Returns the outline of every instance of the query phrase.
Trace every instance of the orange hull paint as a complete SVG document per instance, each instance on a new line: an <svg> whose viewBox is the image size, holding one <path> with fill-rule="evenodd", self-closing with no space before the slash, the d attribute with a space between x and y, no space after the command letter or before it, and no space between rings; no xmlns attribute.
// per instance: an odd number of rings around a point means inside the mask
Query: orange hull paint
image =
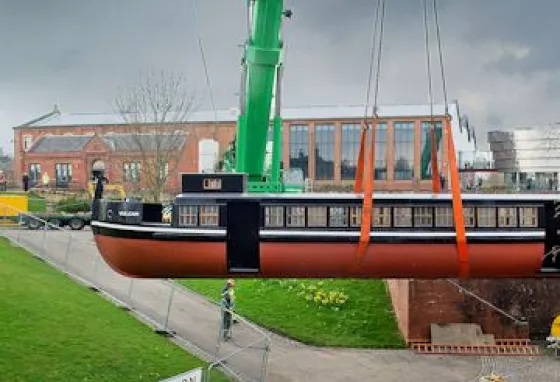
<svg viewBox="0 0 560 382"><path fill-rule="evenodd" d="M455 244L370 244L360 263L356 262L357 243L277 243L265 242L260 244L261 273L254 275L246 275L246 277L287 278L411 278L429 279L458 277L459 263ZM222 242L196 242L145 240L95 235L97 245L105 261L118 272L128 276L146 278L219 278L231 276L227 271L226 256L226 244ZM539 277L544 249L544 243L508 243L504 244L468 244L468 250L471 278L526 278Z"/></svg>

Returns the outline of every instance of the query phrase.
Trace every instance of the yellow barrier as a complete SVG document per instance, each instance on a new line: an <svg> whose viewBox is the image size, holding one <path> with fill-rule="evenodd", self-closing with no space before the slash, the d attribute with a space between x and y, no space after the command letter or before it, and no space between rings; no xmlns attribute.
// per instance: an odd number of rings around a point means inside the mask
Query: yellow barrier
<svg viewBox="0 0 560 382"><path fill-rule="evenodd" d="M21 212L28 212L28 195L0 195L0 215L5 217L10 216L17 216Z"/></svg>

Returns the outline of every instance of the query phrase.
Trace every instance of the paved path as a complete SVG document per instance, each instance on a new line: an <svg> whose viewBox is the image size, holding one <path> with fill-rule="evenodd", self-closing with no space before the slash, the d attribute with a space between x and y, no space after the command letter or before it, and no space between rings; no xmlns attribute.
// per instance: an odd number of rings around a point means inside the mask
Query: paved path
<svg viewBox="0 0 560 382"><path fill-rule="evenodd" d="M518 378L511 380L516 382L522 373L539 373L518 381L560 381L560 362L544 357L532 359L518 357L512 360L504 358L484 359L473 357L421 356L407 350L353 350L310 347L269 333L272 339L267 378L269 382L314 381L398 381L403 382L434 381L459 382L476 381L483 365L488 372L491 365L485 365L481 361L497 363ZM219 308L199 295L174 285L165 280L132 280L115 273L101 260L93 241L91 232L84 231L71 233L51 231L23 231L3 231L3 233L35 253L40 253L59 265L67 264L72 272L96 285L159 323L165 322L170 295L173 289L173 297L168 324L173 331L208 355L214 355L216 350L220 316ZM255 380L260 375L264 351L257 347L246 350L228 360L228 366ZM258 329L254 329L247 323L242 322L234 326L234 343L223 344L218 351L221 357L234 352L243 346L263 338Z"/></svg>

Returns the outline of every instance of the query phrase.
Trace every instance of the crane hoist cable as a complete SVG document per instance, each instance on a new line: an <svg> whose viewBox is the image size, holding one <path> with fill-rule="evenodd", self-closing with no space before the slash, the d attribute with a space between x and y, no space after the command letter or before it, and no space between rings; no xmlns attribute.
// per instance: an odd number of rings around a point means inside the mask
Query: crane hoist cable
<svg viewBox="0 0 560 382"><path fill-rule="evenodd" d="M205 53L203 42L201 36L198 20L196 5L196 0L192 0L192 9L194 24L197 35L197 39L200 53L205 75L206 83L208 89L214 115L214 127L213 138L216 139L218 123L218 116L211 84Z"/></svg>
<svg viewBox="0 0 560 382"><path fill-rule="evenodd" d="M448 105L447 90L445 74L444 67L444 63L442 50L441 43L441 38L439 22L438 14L437 1L433 0L433 9L435 21L436 30L436 34L438 45L439 58L441 71L441 75L443 91L444 102L445 108L445 114L448 115Z"/></svg>
<svg viewBox="0 0 560 382"><path fill-rule="evenodd" d="M362 127L359 158L358 165L358 175L356 179L356 183L355 190L360 191L363 183L364 188L362 208L361 225L361 230L357 254L357 262L359 263L363 257L366 251L370 241L373 206L374 169L375 147L375 133L377 128L378 118L377 110L378 102L380 71L384 25L385 11L385 0L379 0L376 12L374 39L371 49L375 49L375 39L377 32L377 26L379 21L379 43L377 49L377 65L375 77L374 105L372 110L371 137L368 161L364 167L364 162L366 149L367 127L368 125L365 117ZM370 64L370 76L371 74L371 68L374 64ZM379 14L379 4L382 8ZM365 182L362 181L365 172ZM372 54L372 63L374 56L373 51Z"/></svg>
<svg viewBox="0 0 560 382"><path fill-rule="evenodd" d="M366 100L364 106L364 116L361 124L360 141L360 145L356 172L356 176L354 188L355 193L359 193L362 192L363 185L364 165L368 125L367 121L370 96L371 92L371 84L373 75L373 71L375 59L375 52L379 19L379 14L380 0L377 0L376 5L374 26L369 67L369 71L366 94Z"/></svg>
<svg viewBox="0 0 560 382"><path fill-rule="evenodd" d="M423 7L425 40L426 58L427 70L428 88L430 111L430 134L432 182L432 190L435 194L440 192L440 180L437 159L437 141L435 132L435 128L433 106L433 98L432 83L430 54L429 33L427 4L427 0L423 0Z"/></svg>

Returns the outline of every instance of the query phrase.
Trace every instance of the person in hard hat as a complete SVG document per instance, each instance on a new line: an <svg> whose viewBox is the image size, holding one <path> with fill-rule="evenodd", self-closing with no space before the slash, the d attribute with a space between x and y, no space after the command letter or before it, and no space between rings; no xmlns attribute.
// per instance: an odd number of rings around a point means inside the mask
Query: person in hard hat
<svg viewBox="0 0 560 382"><path fill-rule="evenodd" d="M222 331L224 342L231 338L232 313L235 306L235 298L234 294L235 280L229 278L221 292L222 298L221 304L222 312Z"/></svg>

